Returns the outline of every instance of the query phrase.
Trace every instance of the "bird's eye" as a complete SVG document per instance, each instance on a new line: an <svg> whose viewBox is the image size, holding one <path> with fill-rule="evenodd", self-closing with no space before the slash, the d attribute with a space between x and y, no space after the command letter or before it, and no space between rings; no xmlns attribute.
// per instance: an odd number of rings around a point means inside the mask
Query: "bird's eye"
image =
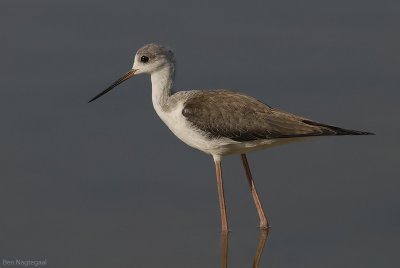
<svg viewBox="0 0 400 268"><path fill-rule="evenodd" d="M140 59L141 62L146 63L149 61L149 57L145 56L142 56Z"/></svg>

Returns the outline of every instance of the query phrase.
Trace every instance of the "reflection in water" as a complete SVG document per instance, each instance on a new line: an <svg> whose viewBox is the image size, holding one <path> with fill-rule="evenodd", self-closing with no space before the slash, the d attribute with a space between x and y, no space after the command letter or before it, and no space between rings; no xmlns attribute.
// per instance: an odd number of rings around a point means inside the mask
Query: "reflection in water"
<svg viewBox="0 0 400 268"><path fill-rule="evenodd" d="M258 268L267 238L269 233L269 229L261 229L260 231L259 240L256 252L253 261L253 268ZM221 237L221 267L223 268L227 268L228 266L228 241L229 233L227 232L222 232Z"/></svg>
<svg viewBox="0 0 400 268"><path fill-rule="evenodd" d="M222 232L221 235L221 267L223 268L227 268L228 262L228 239L229 233L227 232Z"/></svg>
<svg viewBox="0 0 400 268"><path fill-rule="evenodd" d="M259 267L260 260L263 252L266 241L268 237L269 231L269 229L261 229L260 232L259 241L253 263L253 268L255 268Z"/></svg>

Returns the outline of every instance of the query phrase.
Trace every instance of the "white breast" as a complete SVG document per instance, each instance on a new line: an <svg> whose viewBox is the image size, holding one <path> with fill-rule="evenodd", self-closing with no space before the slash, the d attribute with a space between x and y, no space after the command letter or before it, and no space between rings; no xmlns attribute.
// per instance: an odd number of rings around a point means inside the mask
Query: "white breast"
<svg viewBox="0 0 400 268"><path fill-rule="evenodd" d="M222 144L216 140L208 139L205 133L197 129L190 124L182 114L183 106L183 101L177 104L172 110L168 111L163 111L160 106L154 105L155 110L159 116L162 120L168 127L177 137L188 145L211 155L213 150L214 149Z"/></svg>

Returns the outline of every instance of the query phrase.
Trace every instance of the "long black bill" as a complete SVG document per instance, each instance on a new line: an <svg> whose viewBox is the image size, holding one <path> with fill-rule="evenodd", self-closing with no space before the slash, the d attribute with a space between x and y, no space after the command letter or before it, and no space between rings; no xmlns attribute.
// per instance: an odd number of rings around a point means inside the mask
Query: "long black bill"
<svg viewBox="0 0 400 268"><path fill-rule="evenodd" d="M132 77L133 77L136 70L133 70L133 69L129 71L120 78L113 83L113 84L103 91L97 95L89 101L87 102L89 103L97 99L105 94L110 91L117 86Z"/></svg>

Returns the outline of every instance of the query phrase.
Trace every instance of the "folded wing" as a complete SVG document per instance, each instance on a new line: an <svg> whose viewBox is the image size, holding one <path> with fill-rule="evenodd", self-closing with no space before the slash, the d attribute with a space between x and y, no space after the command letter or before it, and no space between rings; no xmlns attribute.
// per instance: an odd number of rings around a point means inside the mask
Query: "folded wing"
<svg viewBox="0 0 400 268"><path fill-rule="evenodd" d="M203 91L199 94L195 94L186 100L182 113L191 124L208 134L210 138L226 137L236 141L251 141L263 139L288 138L314 136L337 135L367 135L373 133L344 129L320 123L295 115L275 109L249 96L232 91L218 90L213 91Z"/></svg>

